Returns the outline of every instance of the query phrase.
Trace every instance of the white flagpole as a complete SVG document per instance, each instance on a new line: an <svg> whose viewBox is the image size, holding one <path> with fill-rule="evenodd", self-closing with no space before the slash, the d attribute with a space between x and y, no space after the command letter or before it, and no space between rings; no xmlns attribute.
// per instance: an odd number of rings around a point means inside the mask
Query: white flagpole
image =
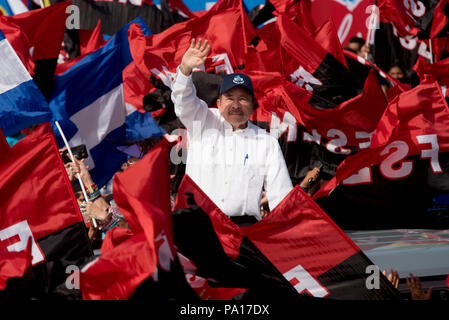
<svg viewBox="0 0 449 320"><path fill-rule="evenodd" d="M69 154L71 158L73 163L75 163L74 157L64 134L57 120L55 123L62 137ZM77 173L77 177L83 193L84 198L86 202L89 202L89 200L84 186L81 178L80 173ZM94 227L97 228L97 224L95 219L93 218L91 218Z"/></svg>
<svg viewBox="0 0 449 320"><path fill-rule="evenodd" d="M430 56L430 60L431 64L434 64L433 47L432 49L432 39L429 39L429 46Z"/></svg>

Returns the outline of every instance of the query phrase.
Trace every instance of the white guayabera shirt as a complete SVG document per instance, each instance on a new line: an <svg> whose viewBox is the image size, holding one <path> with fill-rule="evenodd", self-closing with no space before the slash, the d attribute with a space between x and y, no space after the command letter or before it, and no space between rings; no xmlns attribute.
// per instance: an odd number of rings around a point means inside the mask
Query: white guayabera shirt
<svg viewBox="0 0 449 320"><path fill-rule="evenodd" d="M270 208L272 211L293 188L288 172L278 141L264 130L249 122L247 128L233 131L231 126L221 115L218 110L213 108L209 109L206 103L197 97L195 88L191 76L187 77L178 68L172 88L171 97L175 107L175 113L186 127L188 134L188 147L186 167L186 172L195 182L226 215L231 216L253 215L260 221L260 202L262 194L262 186L265 189Z"/></svg>

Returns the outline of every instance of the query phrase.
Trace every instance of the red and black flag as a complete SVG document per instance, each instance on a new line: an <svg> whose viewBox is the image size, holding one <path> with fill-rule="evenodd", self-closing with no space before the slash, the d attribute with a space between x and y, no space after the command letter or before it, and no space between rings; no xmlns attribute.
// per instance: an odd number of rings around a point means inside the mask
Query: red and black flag
<svg viewBox="0 0 449 320"><path fill-rule="evenodd" d="M402 93L391 102L381 119L372 137L370 148L349 157L337 168L336 176L313 197L336 223L343 229L436 228L447 228L449 224L446 217L436 214L432 214L433 198L449 192L448 167L449 136L447 130L449 123L449 110L437 82L427 81L410 90Z"/></svg>
<svg viewBox="0 0 449 320"><path fill-rule="evenodd" d="M152 33L159 33L176 23L187 20L189 15L193 15L186 7L181 10L181 1L167 1L175 3L172 6L174 10L168 10L168 6L165 0L160 1L162 5L160 10L151 0L131 1L121 1L117 0L99 1L72 0L72 4L76 6L79 10L80 18L80 29L87 30L93 30L100 18L102 22L101 34L112 35L119 31L122 27L138 17L142 17L146 23L150 26ZM52 5L53 5L63 0L51 0Z"/></svg>
<svg viewBox="0 0 449 320"><path fill-rule="evenodd" d="M192 38L197 38L207 39L213 43L211 51L202 71L216 73L233 73L235 68L243 68L248 45L255 36L255 32L239 0L220 0L211 9L201 16L175 25L159 34L152 34L146 38L146 46L131 46L131 50L138 67L149 80L152 75L158 78L170 89L176 68L181 62L182 57L189 46Z"/></svg>
<svg viewBox="0 0 449 320"><path fill-rule="evenodd" d="M379 28L375 29L374 46L374 60L379 67L387 72L394 65L399 65L410 77L410 72L418 57L422 56L430 61L432 57L431 54L430 46L428 41L435 8L439 1L435 0L409 1L389 0L380 0L376 2L378 3L380 19Z"/></svg>
<svg viewBox="0 0 449 320"><path fill-rule="evenodd" d="M157 300L173 298L182 295L196 296L186 281L182 268L177 259L173 238L171 217L168 142L163 139L158 145L154 146L144 158L122 173L117 174L114 178L113 195L119 209L128 223L130 230L122 229L117 227L108 232L102 247L102 255L82 269L80 279L81 291L84 299L149 299L149 295Z"/></svg>
<svg viewBox="0 0 449 320"><path fill-rule="evenodd" d="M346 299L398 299L399 295L385 277L381 276L376 290L368 289L366 268L373 264L360 250L332 221L299 186L295 187L278 206L260 221L250 226L238 227L223 213L218 208L194 182L189 176L185 176L184 180L180 186L175 209L182 210L193 208L190 224L187 216L184 220L189 229L175 229L175 237L177 231L184 232L183 240L190 245L196 243L198 250L184 253L198 266L198 274L221 277L221 284L227 283L229 287L248 288L238 297L242 299L248 298L307 299L313 298ZM195 227L195 222L199 221L207 214L210 227L206 227L206 223L201 224L201 229ZM189 204L189 194L191 194L196 205ZM180 251L187 246L179 241Z"/></svg>
<svg viewBox="0 0 449 320"><path fill-rule="evenodd" d="M0 16L0 28L31 75L39 88L47 99L50 97L52 91L53 77L64 36L68 14L66 12L67 7L71 4L70 1L65 1L45 8L34 10L8 17Z"/></svg>
<svg viewBox="0 0 449 320"><path fill-rule="evenodd" d="M378 121L385 110L387 103L374 71L372 71L365 81L363 93L331 109L318 109L308 104L313 93L288 82L278 73L270 73L256 72L248 73L253 79L256 97L260 106L255 112L251 119L256 124L270 132L279 141L293 184L300 184L307 172L315 167L320 167L323 179L328 180L335 175L335 170L348 154L352 154L369 147L372 134L376 127Z"/></svg>
<svg viewBox="0 0 449 320"><path fill-rule="evenodd" d="M0 160L0 209L2 213L0 217L0 246L8 251L22 251L26 249L29 237L31 239L32 267L32 284L29 288L37 298L57 294L59 285L64 285L67 276L66 268L71 265L79 266L92 256L92 250L83 219L64 166L50 125L46 123L36 128L33 132L12 147L2 149L2 156Z"/></svg>
<svg viewBox="0 0 449 320"><path fill-rule="evenodd" d="M276 22L280 33L280 41L282 65L284 76L292 82L314 93L308 104L321 108L326 108L333 107L356 96L361 92L363 85L341 62L325 49L296 24L285 15L279 14ZM322 99L315 98L315 95L332 103L331 106L322 103Z"/></svg>

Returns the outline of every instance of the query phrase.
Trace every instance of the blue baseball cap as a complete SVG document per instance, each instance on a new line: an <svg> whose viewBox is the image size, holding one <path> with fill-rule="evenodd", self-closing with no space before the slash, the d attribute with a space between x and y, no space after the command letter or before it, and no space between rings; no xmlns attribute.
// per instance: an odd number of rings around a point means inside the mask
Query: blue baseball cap
<svg viewBox="0 0 449 320"><path fill-rule="evenodd" d="M220 95L226 92L235 87L242 87L248 90L253 97L254 97L254 91L252 82L249 76L246 75L241 73L232 73L234 74L229 74L224 77L221 86L220 91Z"/></svg>

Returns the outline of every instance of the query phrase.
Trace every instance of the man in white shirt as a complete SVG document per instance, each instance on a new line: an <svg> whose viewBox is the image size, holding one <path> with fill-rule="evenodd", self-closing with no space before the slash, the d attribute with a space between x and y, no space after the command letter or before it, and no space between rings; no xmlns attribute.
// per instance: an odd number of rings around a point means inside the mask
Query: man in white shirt
<svg viewBox="0 0 449 320"><path fill-rule="evenodd" d="M172 89L171 97L175 107L175 113L186 127L188 134L188 146L186 172L220 209L234 221L246 216L255 217L254 221L261 220L260 203L262 195L262 188L264 188L270 209L272 211L293 188L283 156L277 140L261 129L248 121L257 105L251 80L248 76L238 73L226 75L222 83L217 104L218 109L208 107L206 103L197 97L191 74L193 69L203 64L211 47L204 41L192 39L190 47L184 55L181 63L177 70Z"/></svg>

